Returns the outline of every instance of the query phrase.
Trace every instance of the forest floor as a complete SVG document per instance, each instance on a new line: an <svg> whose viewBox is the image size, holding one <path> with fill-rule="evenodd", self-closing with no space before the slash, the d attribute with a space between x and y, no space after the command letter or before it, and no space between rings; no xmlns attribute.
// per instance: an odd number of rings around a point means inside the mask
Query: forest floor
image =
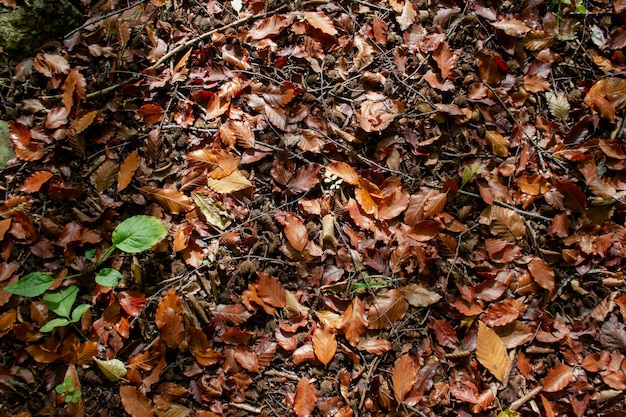
<svg viewBox="0 0 626 417"><path fill-rule="evenodd" d="M48 42L35 56L14 63L5 53L0 78L0 135L3 198L0 207L0 416L343 416L626 416L626 296L624 278L626 247L626 57L626 1L424 1L145 0L129 5L107 0L85 6L85 24L62 40ZM118 241L123 233L149 246L130 251ZM153 226L164 232L148 239Z"/></svg>

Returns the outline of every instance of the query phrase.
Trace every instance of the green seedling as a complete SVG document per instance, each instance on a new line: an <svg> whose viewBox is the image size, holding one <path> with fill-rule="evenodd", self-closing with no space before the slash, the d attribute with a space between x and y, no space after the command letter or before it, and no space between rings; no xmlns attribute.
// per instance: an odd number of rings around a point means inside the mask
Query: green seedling
<svg viewBox="0 0 626 417"><path fill-rule="evenodd" d="M54 291L47 291L55 281L80 276L80 274L68 277L55 278L49 274L38 272L33 272L23 277L17 282L6 287L5 290L11 293L28 297L34 297L44 294L43 300L47 307L60 317L51 320L39 330L43 332L50 332L55 328L77 323L85 312L90 308L90 304L82 304L72 309L79 292L78 286L73 285ZM164 238L167 233L167 227L157 218L143 215L139 215L128 218L116 227L112 235L112 245L96 264L97 268L117 249L127 253L138 253L149 249ZM111 268L102 268L96 272L95 281L100 285L112 287L117 286L122 275L119 271Z"/></svg>
<svg viewBox="0 0 626 417"><path fill-rule="evenodd" d="M79 401L79 397L82 395L81 391L76 391L74 387L74 380L70 377L66 377L63 383L56 386L55 390L57 393L62 395L65 394L65 400L64 398L65 403L76 403Z"/></svg>

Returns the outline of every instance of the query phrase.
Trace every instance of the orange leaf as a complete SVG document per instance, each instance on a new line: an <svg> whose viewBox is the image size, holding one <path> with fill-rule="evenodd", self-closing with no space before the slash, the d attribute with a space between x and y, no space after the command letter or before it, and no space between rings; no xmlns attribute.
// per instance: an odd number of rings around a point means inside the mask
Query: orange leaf
<svg viewBox="0 0 626 417"><path fill-rule="evenodd" d="M476 357L479 362L502 383L506 385L511 366L511 361L507 353L506 347L501 339L493 330L489 328L481 321L479 321L479 327L476 342Z"/></svg>
<svg viewBox="0 0 626 417"><path fill-rule="evenodd" d="M526 176L518 179L516 182L521 191L527 194L536 196L545 194L549 189L547 182L544 178L538 175L531 176Z"/></svg>
<svg viewBox="0 0 626 417"><path fill-rule="evenodd" d="M259 280L256 285L257 287L257 295L266 303L277 308L284 308L286 300L285 293L285 289L281 283L275 278L263 272L258 272Z"/></svg>
<svg viewBox="0 0 626 417"><path fill-rule="evenodd" d="M307 417L311 416L313 411L314 411L317 400L317 395L315 387L314 388L306 377L301 379L300 380L297 386L294 399L294 412L300 417Z"/></svg>
<svg viewBox="0 0 626 417"><path fill-rule="evenodd" d="M396 360L393 371L392 380L395 397L398 403L402 403L407 395L411 390L417 379L418 370L414 361L407 353Z"/></svg>
<svg viewBox="0 0 626 417"><path fill-rule="evenodd" d="M599 112L601 117L614 123L616 111L620 109L626 105L626 79L612 77L610 78L603 78L593 85L585 97L584 102L595 111Z"/></svg>
<svg viewBox="0 0 626 417"><path fill-rule="evenodd" d="M191 210L194 206L192 200L179 190L172 188L162 189L152 186L144 186L139 190L149 198L157 202L171 213L173 214L177 214Z"/></svg>
<svg viewBox="0 0 626 417"><path fill-rule="evenodd" d="M569 366L564 364L560 364L551 369L546 376L544 380L543 387L543 392L554 392L559 391L565 388L570 382L574 380L574 372L573 368Z"/></svg>
<svg viewBox="0 0 626 417"><path fill-rule="evenodd" d="M322 364L327 365L332 360L335 355L337 347L337 343L335 334L331 332L325 327L322 328L318 327L313 336L313 344L315 355Z"/></svg>
<svg viewBox="0 0 626 417"><path fill-rule="evenodd" d="M441 299L441 296L437 293L429 290L422 286L418 284L410 284L400 288L400 290L406 299L409 304L415 307L426 307L436 303Z"/></svg>
<svg viewBox="0 0 626 417"><path fill-rule="evenodd" d="M288 17L284 15L277 15L255 21L248 32L248 36L253 40L261 40L278 34L292 22L293 18L290 16Z"/></svg>
<svg viewBox="0 0 626 417"><path fill-rule="evenodd" d="M509 20L505 19L494 22L490 23L495 27L499 29L504 31L507 35L514 36L521 36L525 34L532 29L521 21L516 19L511 19Z"/></svg>
<svg viewBox="0 0 626 417"><path fill-rule="evenodd" d="M72 417L85 417L85 407L84 398L82 395L78 397L78 401L74 402L67 403L67 408L68 414ZM64 380L70 379L72 387L74 390L74 392L81 392L81 387L80 380L77 373L76 368L74 364L70 364L64 376Z"/></svg>
<svg viewBox="0 0 626 417"><path fill-rule="evenodd" d="M253 372L255 373L259 372L259 363L257 355L250 347L246 346L236 346L234 355L237 362L241 366L249 372Z"/></svg>
<svg viewBox="0 0 626 417"><path fill-rule="evenodd" d="M132 386L126 385L121 386L119 391L122 404L126 412L133 417L154 417L154 414L151 403L144 393Z"/></svg>
<svg viewBox="0 0 626 417"><path fill-rule="evenodd" d="M346 338L353 347L359 342L361 336L368 327L367 315L365 310L365 306L361 300L357 297L355 297L342 316L340 327L343 331Z"/></svg>
<svg viewBox="0 0 626 417"><path fill-rule="evenodd" d="M118 162L111 159L107 159L96 171L94 175L94 185L96 189L99 193L102 193L115 183L115 179L117 174L118 174L119 166Z"/></svg>
<svg viewBox="0 0 626 417"><path fill-rule="evenodd" d="M304 17L309 24L315 28L318 29L328 35L334 36L338 33L332 21L325 13L321 12L314 12L304 11L303 13Z"/></svg>
<svg viewBox="0 0 626 417"><path fill-rule="evenodd" d="M72 130L75 135L82 132L92 125L96 117L99 113L99 111L95 110L88 113L82 115L74 119L70 125L70 129Z"/></svg>
<svg viewBox="0 0 626 417"><path fill-rule="evenodd" d="M117 178L117 191L118 193L123 190L129 185L133 178L134 174L138 168L140 160L138 154L138 150L134 150L123 162L120 167Z"/></svg>
<svg viewBox="0 0 626 417"><path fill-rule="evenodd" d="M360 176L351 166L344 162L338 161L328 164L325 168L325 172L327 176L336 175L345 182L352 185L358 185L359 183Z"/></svg>
<svg viewBox="0 0 626 417"><path fill-rule="evenodd" d="M238 169L230 174L223 178L217 179L208 177L207 184L214 192L219 193L230 193L252 187L252 184Z"/></svg>
<svg viewBox="0 0 626 417"><path fill-rule="evenodd" d="M68 73L70 70L70 66L67 60L63 56L56 54L40 53L35 56L33 68L47 77L52 77L53 74Z"/></svg>
<svg viewBox="0 0 626 417"><path fill-rule="evenodd" d="M369 329L382 329L391 327L392 324L402 319L408 310L408 304L401 291L396 289L392 289L375 297L373 304L369 307L368 316Z"/></svg>
<svg viewBox="0 0 626 417"><path fill-rule="evenodd" d="M185 159L189 161L192 165L198 166L201 168L208 169L210 178L220 179L228 176L237 169L241 158L236 155L224 150L215 150L208 148L204 148L189 153L185 155Z"/></svg>
<svg viewBox="0 0 626 417"><path fill-rule="evenodd" d="M382 339L370 338L366 338L358 341L357 349L366 351L372 354L379 355L387 352L391 350L392 346L388 340Z"/></svg>
<svg viewBox="0 0 626 417"><path fill-rule="evenodd" d="M87 85L85 77L77 69L71 69L62 86L63 93L62 98L62 102L68 114L70 113L71 109L74 105L74 97L75 95L83 99L86 95L86 87Z"/></svg>
<svg viewBox="0 0 626 417"><path fill-rule="evenodd" d="M551 266L544 261L538 258L534 258L529 262L528 267L531 275L537 284L543 288L549 291L553 291L555 287L555 275L554 271Z"/></svg>
<svg viewBox="0 0 626 417"><path fill-rule="evenodd" d="M33 193L38 192L43 185L51 178L55 175L47 171L37 171L27 177L19 191L27 193Z"/></svg>
<svg viewBox="0 0 626 417"><path fill-rule="evenodd" d="M505 157L509 156L509 152L510 142L506 139L497 131L487 130L485 133L485 138L491 146L494 155L499 156Z"/></svg>
<svg viewBox="0 0 626 417"><path fill-rule="evenodd" d="M230 105L231 96L227 95L213 94L207 105L206 112L205 117L204 115L205 120L209 120L217 118L223 114L229 109Z"/></svg>
<svg viewBox="0 0 626 417"><path fill-rule="evenodd" d="M506 301L501 301L503 302L496 303L489 306L485 312L482 318L483 322L490 326L503 326L508 324L516 320L519 316L519 311L510 303Z"/></svg>
<svg viewBox="0 0 626 417"><path fill-rule="evenodd" d="M174 289L170 289L165 295L158 305L155 316L155 321L161 335L162 339L168 347L173 348L182 347L185 343L184 338L183 305L182 301Z"/></svg>
<svg viewBox="0 0 626 417"><path fill-rule="evenodd" d="M146 124L151 125L158 123L161 121L164 115L165 111L160 105L152 103L146 103L137 110L137 114Z"/></svg>
<svg viewBox="0 0 626 417"><path fill-rule="evenodd" d="M283 225L285 229L283 230L288 241L295 250L301 252L306 246L308 242L308 233L306 227L301 219L294 213L282 211L280 212L276 212L276 220Z"/></svg>
<svg viewBox="0 0 626 417"><path fill-rule="evenodd" d="M216 364L221 359L222 355L218 351L213 350L212 345L205 333L198 329L192 326L189 326L190 351L194 356L199 365L204 366L210 366Z"/></svg>

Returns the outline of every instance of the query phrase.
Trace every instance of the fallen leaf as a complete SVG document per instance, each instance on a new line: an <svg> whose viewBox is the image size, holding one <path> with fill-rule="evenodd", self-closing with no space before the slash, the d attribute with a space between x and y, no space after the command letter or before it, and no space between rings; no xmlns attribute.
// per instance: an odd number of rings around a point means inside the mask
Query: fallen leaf
<svg viewBox="0 0 626 417"><path fill-rule="evenodd" d="M534 258L529 262L528 267L531 275L537 284L543 288L551 292L555 289L555 275L554 271L551 266L544 261L538 258Z"/></svg>
<svg viewBox="0 0 626 417"><path fill-rule="evenodd" d="M499 132L491 130L487 130L485 133L485 137L492 149L494 155L499 156L505 157L509 156L509 152L510 142L502 136Z"/></svg>
<svg viewBox="0 0 626 417"><path fill-rule="evenodd" d="M426 307L436 303L442 298L438 293L430 291L424 287L417 284L410 284L400 288L400 290L406 299L409 304L415 307Z"/></svg>
<svg viewBox="0 0 626 417"><path fill-rule="evenodd" d="M241 171L237 170L227 176L219 179L209 177L207 180L207 184L211 189L217 193L230 193L252 187L252 183L243 175Z"/></svg>
<svg viewBox="0 0 626 417"><path fill-rule="evenodd" d="M185 345L184 334L185 332L183 316L183 305L182 301L174 289L169 289L159 304L155 316L155 321L161 335L161 338L169 348L180 348Z"/></svg>
<svg viewBox="0 0 626 417"><path fill-rule="evenodd" d="M149 198L157 202L172 214L177 214L186 212L194 208L194 205L191 199L182 192L174 188L168 188L162 189L152 186L145 186L138 189Z"/></svg>
<svg viewBox="0 0 626 417"><path fill-rule="evenodd" d="M337 348L337 343L335 334L330 331L325 327L318 327L313 335L313 345L316 357L322 364L326 365L334 358Z"/></svg>
<svg viewBox="0 0 626 417"><path fill-rule="evenodd" d="M119 391L121 400L125 411L133 417L154 417L154 414L150 400L146 396L145 394L134 387L129 385L121 385Z"/></svg>
<svg viewBox="0 0 626 417"><path fill-rule="evenodd" d="M305 11L302 12L304 17L309 24L315 28L318 29L328 35L333 36L337 35L337 31L332 21L325 13L321 12L315 12Z"/></svg>
<svg viewBox="0 0 626 417"><path fill-rule="evenodd" d="M290 244L296 251L301 252L306 246L309 240L308 237L308 233L306 227L301 219L295 213L283 211L275 213L277 221L284 226L284 230L285 236Z"/></svg>
<svg viewBox="0 0 626 417"><path fill-rule="evenodd" d="M546 376L543 383L543 392L556 392L561 390L565 388L569 383L573 381L575 377L573 368L569 366L564 364L560 364L551 369Z"/></svg>
<svg viewBox="0 0 626 417"><path fill-rule="evenodd" d="M388 328L401 319L402 319L408 310L408 304L401 291L396 289L391 289L384 293L375 296L373 303L369 306L368 315L369 329L383 329Z"/></svg>
<svg viewBox="0 0 626 417"><path fill-rule="evenodd" d="M392 377L393 388L395 397L398 403L402 403L407 395L412 389L417 380L418 372L415 362L407 353L396 360L393 370Z"/></svg>
<svg viewBox="0 0 626 417"><path fill-rule="evenodd" d="M294 399L294 411L298 417L307 417L311 416L315 408L317 400L317 395L315 387L314 388L308 379L305 377L300 379L297 386Z"/></svg>
<svg viewBox="0 0 626 417"><path fill-rule="evenodd" d="M499 29L504 31L508 35L517 37L524 35L532 29L521 21L516 19L504 19L494 22L490 22L490 24Z"/></svg>
<svg viewBox="0 0 626 417"><path fill-rule="evenodd" d="M344 335L348 341L352 346L356 346L360 339L362 334L364 333L368 326L368 321L364 303L357 297L355 297L343 313L341 320L340 328L344 333Z"/></svg>
<svg viewBox="0 0 626 417"><path fill-rule="evenodd" d="M122 163L120 167L119 171L117 175L117 192L123 191L130 183L135 173L139 166L140 159L138 154L138 150L135 150L129 154Z"/></svg>
<svg viewBox="0 0 626 417"><path fill-rule="evenodd" d="M126 375L127 369L124 363L120 359L101 360L97 358L93 358L101 372L112 382L117 382Z"/></svg>
<svg viewBox="0 0 626 417"><path fill-rule="evenodd" d="M286 304L286 300L285 289L281 283L275 278L263 272L257 272L259 279L256 285L257 287L257 295L266 303L277 308L284 308Z"/></svg>
<svg viewBox="0 0 626 417"><path fill-rule="evenodd" d="M476 358L490 373L504 385L508 384L506 380L511 367L511 362L504 344L500 338L493 330L489 328L481 321L479 321L479 327L476 342Z"/></svg>
<svg viewBox="0 0 626 417"><path fill-rule="evenodd" d="M26 193L33 193L38 192L45 183L52 178L54 174L50 172L46 171L37 171L28 176L19 190Z"/></svg>

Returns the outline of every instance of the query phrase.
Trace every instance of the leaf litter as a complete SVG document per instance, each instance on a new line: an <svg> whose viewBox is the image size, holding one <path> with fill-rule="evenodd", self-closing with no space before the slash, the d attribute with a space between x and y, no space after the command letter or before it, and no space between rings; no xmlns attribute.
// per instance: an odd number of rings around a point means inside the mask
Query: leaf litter
<svg viewBox="0 0 626 417"><path fill-rule="evenodd" d="M27 279L39 287L78 298L81 315L69 326L42 333L71 312L51 309L28 288L19 295L0 290L0 349L4 359L0 397L6 415L299 415L351 416L356 415L613 415L624 413L626 300L624 291L625 115L624 3L542 2L519 5L472 2L465 4L414 1L272 4L252 0L198 4L151 0L116 11L114 3L83 2L93 20L67 38L21 62L2 62L0 84L5 198L0 205L0 289ZM138 254L132 243L112 230L137 213L163 225L165 240ZM69 376L81 402L66 404L54 388ZM112 256L97 274L95 266L112 245L130 245L127 256Z"/></svg>

